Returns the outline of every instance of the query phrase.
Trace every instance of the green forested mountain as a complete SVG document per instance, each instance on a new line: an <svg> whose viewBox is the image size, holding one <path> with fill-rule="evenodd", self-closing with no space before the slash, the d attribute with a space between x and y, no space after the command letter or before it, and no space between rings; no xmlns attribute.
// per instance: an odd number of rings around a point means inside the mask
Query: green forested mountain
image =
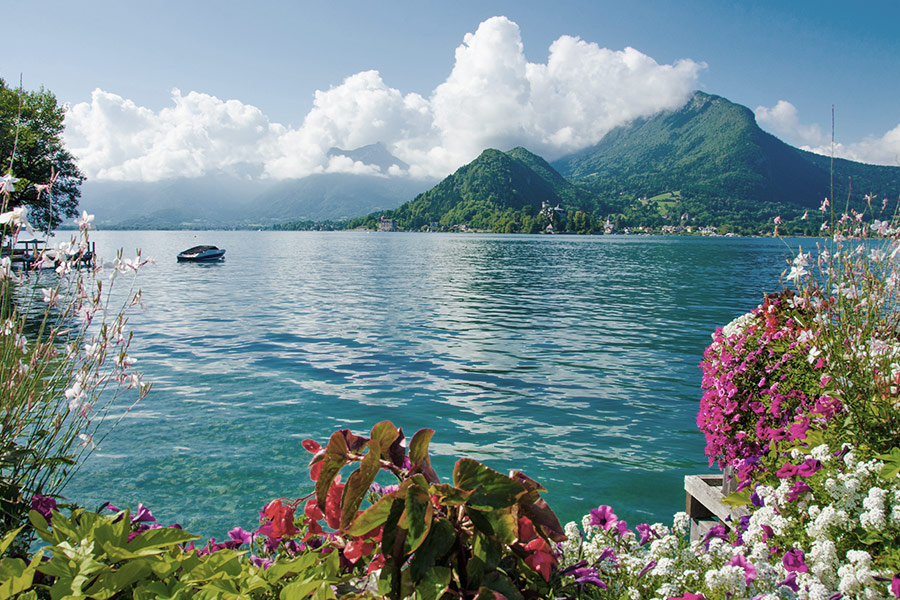
<svg viewBox="0 0 900 600"><path fill-rule="evenodd" d="M812 234L817 226L799 218L806 210L818 208L823 199L829 196L838 210L843 210L849 197L851 206L862 210L866 193L896 199L900 191L900 167L873 166L832 158L793 148L758 127L752 111L718 96L697 92L685 106L611 130L597 145L549 163L521 147L505 152L490 149L430 190L398 208L353 221L349 225L375 227L382 216L393 219L395 227L406 230L466 228L480 230L537 232L552 224L555 231L590 232L609 222L618 227L690 227L716 226L749 233L772 229L773 218L780 215L786 222L781 231ZM563 209L540 211L543 204Z"/></svg>
<svg viewBox="0 0 900 600"><path fill-rule="evenodd" d="M653 197L668 191L680 191L681 211L689 213L693 221L705 224L765 222L778 215L792 217L817 206L828 196L838 199L837 205L843 207L852 186L852 203L860 206L866 193L895 196L900 192L900 168L868 165L840 159L834 159L834 194L831 193L831 158L793 148L759 128L751 110L720 97L698 92L683 108L633 122L610 132L596 145L552 163L562 175L586 186L599 197L613 202L621 211L636 210L635 199Z"/></svg>
<svg viewBox="0 0 900 600"><path fill-rule="evenodd" d="M568 221L566 212L572 212L571 219L582 223L586 215L603 212L606 207L599 205L591 192L574 185L561 176L543 159L521 147L507 152L491 149L486 150L476 159L446 178L436 186L395 210L382 212L351 222L350 226L375 226L382 216L393 219L395 227L406 230L438 229L447 230L462 226L468 229L507 232L534 232L545 229L549 223L557 227ZM552 210L559 205L562 210ZM576 218L577 211L583 212Z"/></svg>

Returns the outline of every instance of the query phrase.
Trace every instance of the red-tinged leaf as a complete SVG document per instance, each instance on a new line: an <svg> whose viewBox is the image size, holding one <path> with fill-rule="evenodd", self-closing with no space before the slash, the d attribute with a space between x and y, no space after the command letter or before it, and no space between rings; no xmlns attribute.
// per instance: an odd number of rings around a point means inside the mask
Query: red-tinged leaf
<svg viewBox="0 0 900 600"><path fill-rule="evenodd" d="M341 521L341 501L344 489L344 484L336 484L331 487L328 493L326 500L325 513L326 523L333 529L339 529Z"/></svg>
<svg viewBox="0 0 900 600"><path fill-rule="evenodd" d="M372 441L377 441L381 450L380 455L384 460L390 461L390 448L400 435L400 431L389 421L384 421L377 424L373 427L370 435Z"/></svg>
<svg viewBox="0 0 900 600"><path fill-rule="evenodd" d="M522 484L528 492L546 492L547 490L540 484L519 471L511 471L510 477Z"/></svg>
<svg viewBox="0 0 900 600"><path fill-rule="evenodd" d="M347 443L346 435L352 435L347 429L332 434L324 452L319 474L316 480L316 498L320 508L325 509L326 498L333 483L342 468L351 462L350 450Z"/></svg>
<svg viewBox="0 0 900 600"><path fill-rule="evenodd" d="M363 536L385 523L390 515L392 505L399 497L399 492L392 492L381 497L378 501L356 517L348 527L344 528L344 532L349 535L356 536Z"/></svg>
<svg viewBox="0 0 900 600"><path fill-rule="evenodd" d="M368 492L380 468L380 444L373 438L369 443L369 451L360 464L359 468L351 474L344 489L342 504L342 513L340 521L341 528L347 527L355 518L361 504Z"/></svg>
<svg viewBox="0 0 900 600"><path fill-rule="evenodd" d="M315 454L321 449L321 445L317 442L311 439L307 439L302 442L302 447L309 452Z"/></svg>
<svg viewBox="0 0 900 600"><path fill-rule="evenodd" d="M406 460L406 452L405 437L401 427L398 431L399 435L390 446L388 453L390 462L396 466L402 468L404 467Z"/></svg>
<svg viewBox="0 0 900 600"><path fill-rule="evenodd" d="M307 502L305 506L304 513L307 517L314 521L319 521L324 519L324 514L318 506L314 498L310 498Z"/></svg>
<svg viewBox="0 0 900 600"><path fill-rule="evenodd" d="M426 488L418 485L411 485L408 489L404 514L400 522L409 532L407 539L410 549L410 553L414 553L425 539L432 525L434 508Z"/></svg>
<svg viewBox="0 0 900 600"><path fill-rule="evenodd" d="M502 474L487 467L474 459L461 459L456 464L454 471L454 482L455 486L465 490L474 490L473 495L467 500L467 506L481 510L494 510L507 508L516 504L520 498L527 493L522 484Z"/></svg>
<svg viewBox="0 0 900 600"><path fill-rule="evenodd" d="M319 479L323 464L322 462L316 462L310 469L310 478L312 481L316 481Z"/></svg>
<svg viewBox="0 0 900 600"><path fill-rule="evenodd" d="M543 499L539 498L535 501L530 503L524 503L520 504L520 511L532 521L540 530L544 536L554 541L562 541L566 539L566 535L557 517L547 503Z"/></svg>
<svg viewBox="0 0 900 600"><path fill-rule="evenodd" d="M410 442L409 451L410 462L415 465L429 459L428 448L435 430L429 429L421 429L415 433Z"/></svg>
<svg viewBox="0 0 900 600"><path fill-rule="evenodd" d="M429 490L430 494L438 497L441 503L446 506L457 506L465 503L475 490L463 490L448 484L435 483L430 485Z"/></svg>
<svg viewBox="0 0 900 600"><path fill-rule="evenodd" d="M369 438L367 438L353 434L349 429L338 431L344 438L346 447L351 452L355 454L359 453L366 445L369 441Z"/></svg>

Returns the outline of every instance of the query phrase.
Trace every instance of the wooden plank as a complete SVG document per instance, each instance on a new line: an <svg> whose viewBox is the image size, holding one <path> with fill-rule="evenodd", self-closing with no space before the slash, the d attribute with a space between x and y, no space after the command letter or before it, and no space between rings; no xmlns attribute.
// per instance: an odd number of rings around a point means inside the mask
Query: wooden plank
<svg viewBox="0 0 900 600"><path fill-rule="evenodd" d="M694 475L685 477L685 488L688 498L688 514L694 518L703 519L702 511L693 503L696 501L721 521L726 524L730 519L738 520L743 516L749 516L749 510L745 507L730 508L722 502L725 497L721 491L722 475ZM695 511L696 515L691 514L691 510Z"/></svg>

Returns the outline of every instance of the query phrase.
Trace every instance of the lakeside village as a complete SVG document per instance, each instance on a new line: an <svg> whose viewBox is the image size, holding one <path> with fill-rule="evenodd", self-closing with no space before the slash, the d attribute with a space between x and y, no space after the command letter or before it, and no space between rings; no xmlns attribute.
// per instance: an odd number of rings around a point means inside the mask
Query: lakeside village
<svg viewBox="0 0 900 600"><path fill-rule="evenodd" d="M707 225L697 226L690 224L691 216L688 211L680 215L680 225L664 225L656 227L639 225L631 227L627 226L618 227L608 216L597 231L591 231L590 234L614 235L619 234L630 235L634 234L655 235L688 235L738 237L738 233L730 231L719 235L719 227ZM566 224L569 219L566 211L559 203L555 206L544 201L540 213L548 223L542 233L550 234L565 233L576 233L567 229ZM448 228L443 226L438 222L432 222L422 231L429 232L446 231L468 233L492 233L492 231L472 228L465 224L454 224ZM377 223L376 232L401 232L394 219L382 215ZM679 191L663 195L678 201ZM649 200L646 196L637 200L646 204ZM763 231L759 231L759 236L774 235Z"/></svg>

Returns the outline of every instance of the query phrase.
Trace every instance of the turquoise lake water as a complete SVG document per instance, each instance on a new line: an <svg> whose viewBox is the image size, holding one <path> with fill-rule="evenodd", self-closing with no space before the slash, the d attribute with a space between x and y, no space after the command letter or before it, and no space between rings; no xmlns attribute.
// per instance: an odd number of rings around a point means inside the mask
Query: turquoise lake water
<svg viewBox="0 0 900 600"><path fill-rule="evenodd" d="M66 495L91 508L107 500L119 506L147 504L162 523L178 522L194 533L222 538L233 525L254 526L260 508L275 497L298 497L311 491L302 439L325 441L336 428L365 434L377 421L390 420L408 435L425 426L436 430L431 447L437 474L448 481L457 458L474 457L502 472L518 469L547 486L545 497L564 523L607 503L631 523L665 521L684 506L683 476L709 471L694 419L701 394L699 362L713 330L757 305L766 291L775 291L789 253L783 241L768 239L610 236L543 236L278 232L99 232L91 234L101 255L110 256L121 246L129 256L137 247L157 260L138 275L146 309L133 314L133 353L153 390L101 444L66 490ZM216 264L178 264L174 255L201 242L227 248L226 261Z"/></svg>

